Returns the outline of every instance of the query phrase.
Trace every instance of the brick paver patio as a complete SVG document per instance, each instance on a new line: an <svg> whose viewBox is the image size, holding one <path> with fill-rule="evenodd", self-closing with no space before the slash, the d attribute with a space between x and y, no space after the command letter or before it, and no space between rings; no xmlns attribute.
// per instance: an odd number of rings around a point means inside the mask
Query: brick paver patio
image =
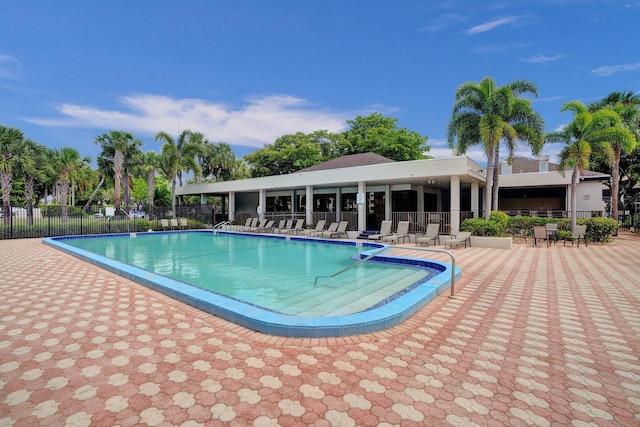
<svg viewBox="0 0 640 427"><path fill-rule="evenodd" d="M42 244L39 240L0 241L0 426L226 425L283 426L447 425L462 426L640 426L640 236L622 233L612 244L572 247L516 244L512 250L472 248L454 250L462 273L455 300L441 295L402 325L375 334L331 339L296 339L265 336L211 316Z"/></svg>

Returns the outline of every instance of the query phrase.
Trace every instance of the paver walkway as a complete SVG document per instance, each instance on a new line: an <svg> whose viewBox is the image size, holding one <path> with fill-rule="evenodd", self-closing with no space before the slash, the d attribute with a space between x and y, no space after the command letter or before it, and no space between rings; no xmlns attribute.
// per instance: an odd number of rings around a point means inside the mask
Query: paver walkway
<svg viewBox="0 0 640 427"><path fill-rule="evenodd" d="M454 250L462 273L455 300L441 295L402 325L374 334L333 339L299 339L272 337L249 331L185 305L33 240L0 241L0 426L226 425L283 426L449 425L460 426L640 426L640 236L622 233L612 244L575 247L515 245L512 250L471 248Z"/></svg>

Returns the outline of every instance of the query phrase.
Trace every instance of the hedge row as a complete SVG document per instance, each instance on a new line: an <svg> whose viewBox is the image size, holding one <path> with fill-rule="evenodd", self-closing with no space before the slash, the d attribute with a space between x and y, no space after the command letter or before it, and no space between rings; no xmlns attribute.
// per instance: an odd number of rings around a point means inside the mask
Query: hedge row
<svg viewBox="0 0 640 427"><path fill-rule="evenodd" d="M477 236L511 236L518 233L523 230L527 232L531 235L533 226L543 226L549 223L558 223L558 230L557 238L562 239L566 236L571 235L570 222L569 218L552 218L521 216L509 216L503 212L493 211L489 221L482 218L475 218L465 219L460 227L461 231L468 231ZM587 226L587 240L597 242L610 242L613 235L617 232L618 224L613 218L594 217L593 218L577 219L577 224Z"/></svg>

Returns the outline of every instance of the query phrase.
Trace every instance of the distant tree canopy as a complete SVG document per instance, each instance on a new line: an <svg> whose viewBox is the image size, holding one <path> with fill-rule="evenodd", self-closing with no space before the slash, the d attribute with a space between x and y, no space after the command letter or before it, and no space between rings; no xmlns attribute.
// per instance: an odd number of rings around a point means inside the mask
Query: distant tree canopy
<svg viewBox="0 0 640 427"><path fill-rule="evenodd" d="M427 158L425 154L431 148L426 144L427 138L405 128L398 128L396 124L397 119L384 117L377 112L366 117L358 116L353 120L346 121L351 127L341 133L334 134L327 131L321 130L306 134L300 132L280 137L273 144L269 144L247 155L243 158L250 166L252 170L252 177L258 177L281 174L288 174L340 156L369 152L373 152L396 161L416 160Z"/></svg>

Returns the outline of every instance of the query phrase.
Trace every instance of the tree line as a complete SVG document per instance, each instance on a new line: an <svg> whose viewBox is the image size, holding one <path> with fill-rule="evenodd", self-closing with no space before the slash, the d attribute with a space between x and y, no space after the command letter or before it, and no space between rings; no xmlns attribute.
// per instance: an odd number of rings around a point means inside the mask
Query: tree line
<svg viewBox="0 0 640 427"><path fill-rule="evenodd" d="M159 152L142 150L143 143L131 133L123 130L111 130L95 138L94 142L101 147L96 170L90 166L91 160L70 147L52 150L29 139L19 129L0 125L0 172L3 212L10 212L10 206L27 206L27 218L32 222L32 208L42 200L54 200L60 204L64 216L68 205L78 205L77 193L83 194L82 201L86 210L101 197L108 200L118 209L129 211L132 190L138 201L146 200L150 214L157 204L169 205L175 213L175 187L184 185L186 174L195 183L248 178L291 173L340 156L368 152L373 152L397 161L415 160L429 157L428 137L397 125L397 119L375 113L347 121L348 129L335 134L324 130L285 135L242 158L237 158L229 144L224 142L210 142L201 132L186 130L175 137L164 131L157 132L154 139L161 144ZM612 174L612 214L617 219L620 196L626 194L625 201L630 203L633 186L640 181L640 169L636 144L640 134L640 98L632 92L616 92L589 106L575 100L564 104L561 110L572 113L572 120L562 131L544 133L544 120L533 108L531 100L522 95L537 96L537 87L532 83L521 79L499 87L490 76L478 82L464 82L455 92L451 117L446 130L449 147L457 154L464 154L472 146L481 146L487 159L484 207L486 218L497 208L497 168L501 146L508 150L502 156L510 162L519 143L529 147L533 155L539 154L546 143L564 143L559 158L560 169L572 172L572 228L575 221L575 188L585 168Z"/></svg>

